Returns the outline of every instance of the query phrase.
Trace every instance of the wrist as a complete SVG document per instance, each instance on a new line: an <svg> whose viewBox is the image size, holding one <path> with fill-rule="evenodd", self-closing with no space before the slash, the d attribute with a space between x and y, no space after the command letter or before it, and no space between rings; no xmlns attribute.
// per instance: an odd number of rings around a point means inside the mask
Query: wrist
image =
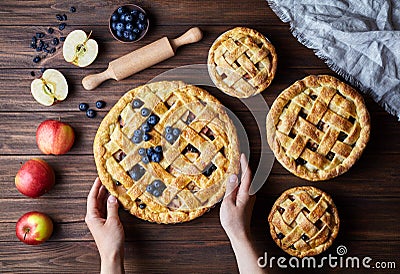
<svg viewBox="0 0 400 274"><path fill-rule="evenodd" d="M101 260L101 273L124 273L124 267L123 260L124 260L123 256L124 255L119 252L115 252L117 253L110 254L104 255L106 254L100 254Z"/></svg>

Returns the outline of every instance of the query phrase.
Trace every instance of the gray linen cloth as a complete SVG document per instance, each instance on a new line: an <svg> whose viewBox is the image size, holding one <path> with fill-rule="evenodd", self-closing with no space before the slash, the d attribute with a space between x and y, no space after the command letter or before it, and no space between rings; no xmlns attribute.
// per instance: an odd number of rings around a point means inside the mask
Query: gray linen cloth
<svg viewBox="0 0 400 274"><path fill-rule="evenodd" d="M283 22L289 22L294 36L303 44L309 48L314 49L316 55L324 60L328 66L363 92L368 94L386 110L400 120L400 1L379 0L267 0L268 4Z"/></svg>

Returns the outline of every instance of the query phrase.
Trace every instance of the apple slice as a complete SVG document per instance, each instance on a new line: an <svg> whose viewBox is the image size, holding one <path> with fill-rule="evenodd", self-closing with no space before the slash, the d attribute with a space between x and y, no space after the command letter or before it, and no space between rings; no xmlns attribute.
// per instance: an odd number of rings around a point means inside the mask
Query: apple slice
<svg viewBox="0 0 400 274"><path fill-rule="evenodd" d="M68 34L64 43L63 48L63 55L65 60L77 66L81 67L85 67L89 65L96 59L98 52L98 45L96 41L90 38L91 32L88 37L85 32L81 30L75 30Z"/></svg>
<svg viewBox="0 0 400 274"><path fill-rule="evenodd" d="M58 101L63 101L67 97L68 93L68 85L66 80L63 74L57 70L53 69L46 69L41 78L33 80L31 84L31 92L35 100L41 104L46 106L50 106L54 104L54 103Z"/></svg>

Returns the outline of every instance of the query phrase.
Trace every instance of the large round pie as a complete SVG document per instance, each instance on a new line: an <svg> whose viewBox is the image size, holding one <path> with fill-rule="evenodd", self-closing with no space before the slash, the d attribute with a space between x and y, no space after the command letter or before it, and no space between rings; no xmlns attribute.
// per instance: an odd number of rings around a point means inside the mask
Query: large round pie
<svg viewBox="0 0 400 274"><path fill-rule="evenodd" d="M312 75L296 82L281 93L274 102L267 116L267 140L278 161L288 170L299 177L312 181L325 180L335 177L347 171L361 155L369 139L370 131L370 120L368 112L361 95L351 87L335 78L327 75L317 76Z"/></svg>
<svg viewBox="0 0 400 274"><path fill-rule="evenodd" d="M310 186L296 187L284 192L277 200L273 206L268 219L270 226L270 232L273 239L286 253L297 257L314 256L324 251L331 246L338 233L340 221L338 215L337 209L330 196L318 189Z"/></svg>
<svg viewBox="0 0 400 274"><path fill-rule="evenodd" d="M275 75L277 64L277 57L274 46L260 33L253 29L241 27L237 27L224 33L216 39L209 51L208 58L208 68L209 74L215 85L224 92L232 96L240 98L247 98L261 92L269 86Z"/></svg>
<svg viewBox="0 0 400 274"><path fill-rule="evenodd" d="M110 193L115 196L130 213L142 219L159 223L173 223L189 221L201 215L223 198L226 181L229 175L238 172L239 164L239 150L236 129L221 104L212 96L202 89L179 82L157 82L138 87L127 92L106 115L97 132L94 142L94 155L99 177Z"/></svg>

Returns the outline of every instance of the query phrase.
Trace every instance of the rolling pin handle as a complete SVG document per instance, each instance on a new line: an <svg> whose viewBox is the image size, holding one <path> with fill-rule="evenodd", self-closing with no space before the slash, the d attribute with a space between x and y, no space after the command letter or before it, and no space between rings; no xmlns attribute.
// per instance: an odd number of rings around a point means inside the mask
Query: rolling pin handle
<svg viewBox="0 0 400 274"><path fill-rule="evenodd" d="M103 82L106 80L111 79L116 79L115 76L110 69L110 66L108 69L100 73L96 74L89 75L83 78L82 83L83 87L87 90L93 90Z"/></svg>
<svg viewBox="0 0 400 274"><path fill-rule="evenodd" d="M177 48L183 45L189 44L197 42L201 40L203 36L202 31L197 27L193 27L177 38L171 40L170 43L174 51L175 52Z"/></svg>

